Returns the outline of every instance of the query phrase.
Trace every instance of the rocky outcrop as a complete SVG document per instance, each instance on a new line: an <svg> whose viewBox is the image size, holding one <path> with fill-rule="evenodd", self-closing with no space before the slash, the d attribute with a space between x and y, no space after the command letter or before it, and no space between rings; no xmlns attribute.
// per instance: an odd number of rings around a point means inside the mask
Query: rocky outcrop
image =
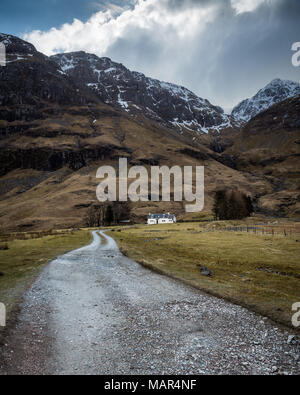
<svg viewBox="0 0 300 395"><path fill-rule="evenodd" d="M65 166L67 166L74 171L78 170L92 162L97 161L102 161L117 158L114 154L119 147L110 145L104 145L101 147L89 148L85 148L78 150L74 149L66 150L60 150L59 147L53 149L37 147L39 148L20 149L22 148L14 149L9 148L1 150L0 161L1 170L0 171L0 177L15 169L30 169L46 171L55 171Z"/></svg>

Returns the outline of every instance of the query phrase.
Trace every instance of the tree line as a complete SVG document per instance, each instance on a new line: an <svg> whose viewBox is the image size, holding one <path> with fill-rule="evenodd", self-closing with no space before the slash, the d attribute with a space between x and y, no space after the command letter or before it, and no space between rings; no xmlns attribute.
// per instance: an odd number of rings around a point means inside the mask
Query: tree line
<svg viewBox="0 0 300 395"><path fill-rule="evenodd" d="M85 224L89 227L109 226L112 224L116 224L123 220L127 220L130 216L130 210L129 206L127 202L115 202L108 204L95 204L91 205L87 211L85 218Z"/></svg>
<svg viewBox="0 0 300 395"><path fill-rule="evenodd" d="M218 190L215 195L213 207L213 212L216 220L230 220L241 219L245 218L249 216L254 212L253 203L251 197L242 192L238 190Z"/></svg>
<svg viewBox="0 0 300 395"><path fill-rule="evenodd" d="M233 220L246 218L251 215L254 211L252 198L241 191L235 189L233 190L220 190L216 192L214 200L213 209L214 216L216 220ZM126 220L130 218L130 208L127 202L113 202L111 203L95 204L91 205L87 211L85 218L85 224L89 227L109 226L112 224L116 224L123 220Z"/></svg>

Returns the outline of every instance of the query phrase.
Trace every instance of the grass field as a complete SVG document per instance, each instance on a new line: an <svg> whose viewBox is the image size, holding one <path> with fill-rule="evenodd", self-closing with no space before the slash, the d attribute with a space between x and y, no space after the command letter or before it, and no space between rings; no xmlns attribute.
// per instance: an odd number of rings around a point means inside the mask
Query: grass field
<svg viewBox="0 0 300 395"><path fill-rule="evenodd" d="M41 232L41 238L38 233L31 234L29 233L24 233L5 235L1 235L0 252L0 271L3 275L0 276L0 301L6 305L8 317L17 309L22 299L22 295L45 264L59 255L88 244L92 238L90 230L77 230L69 231L55 231L48 235L45 235L46 232Z"/></svg>
<svg viewBox="0 0 300 395"><path fill-rule="evenodd" d="M294 234L288 237L277 235L268 235L223 231L217 225L212 232L212 225L193 223L178 223L170 225L146 226L137 226L124 230L115 231L110 233L117 241L122 252L145 266L157 271L182 280L206 292L222 297L260 313L287 325L291 325L291 307L293 303L300 301L300 235ZM205 266L214 273L212 277L202 276L200 266Z"/></svg>

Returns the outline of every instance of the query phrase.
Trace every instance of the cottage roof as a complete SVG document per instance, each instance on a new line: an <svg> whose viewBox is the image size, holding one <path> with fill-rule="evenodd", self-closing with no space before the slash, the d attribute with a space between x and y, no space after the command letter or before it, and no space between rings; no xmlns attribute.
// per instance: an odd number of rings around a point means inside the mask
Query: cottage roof
<svg viewBox="0 0 300 395"><path fill-rule="evenodd" d="M165 213L161 214L150 214L148 215L148 219L173 219L175 216L173 214L167 213L168 214Z"/></svg>

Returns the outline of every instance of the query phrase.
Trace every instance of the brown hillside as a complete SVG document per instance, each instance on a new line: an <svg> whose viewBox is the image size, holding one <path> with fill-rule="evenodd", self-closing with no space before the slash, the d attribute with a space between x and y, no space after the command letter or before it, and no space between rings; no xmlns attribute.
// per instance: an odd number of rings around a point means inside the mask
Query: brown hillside
<svg viewBox="0 0 300 395"><path fill-rule="evenodd" d="M232 137L231 146L224 151L223 157L234 157L234 167L240 171L245 171L262 176L266 176L273 186L273 192L263 197L260 200L262 208L270 211L274 211L281 215L288 215L299 216L300 210L299 192L300 188L299 172L300 164L300 95L274 105L272 107L253 118L239 133L235 133ZM224 140L228 145L228 136L223 136Z"/></svg>

